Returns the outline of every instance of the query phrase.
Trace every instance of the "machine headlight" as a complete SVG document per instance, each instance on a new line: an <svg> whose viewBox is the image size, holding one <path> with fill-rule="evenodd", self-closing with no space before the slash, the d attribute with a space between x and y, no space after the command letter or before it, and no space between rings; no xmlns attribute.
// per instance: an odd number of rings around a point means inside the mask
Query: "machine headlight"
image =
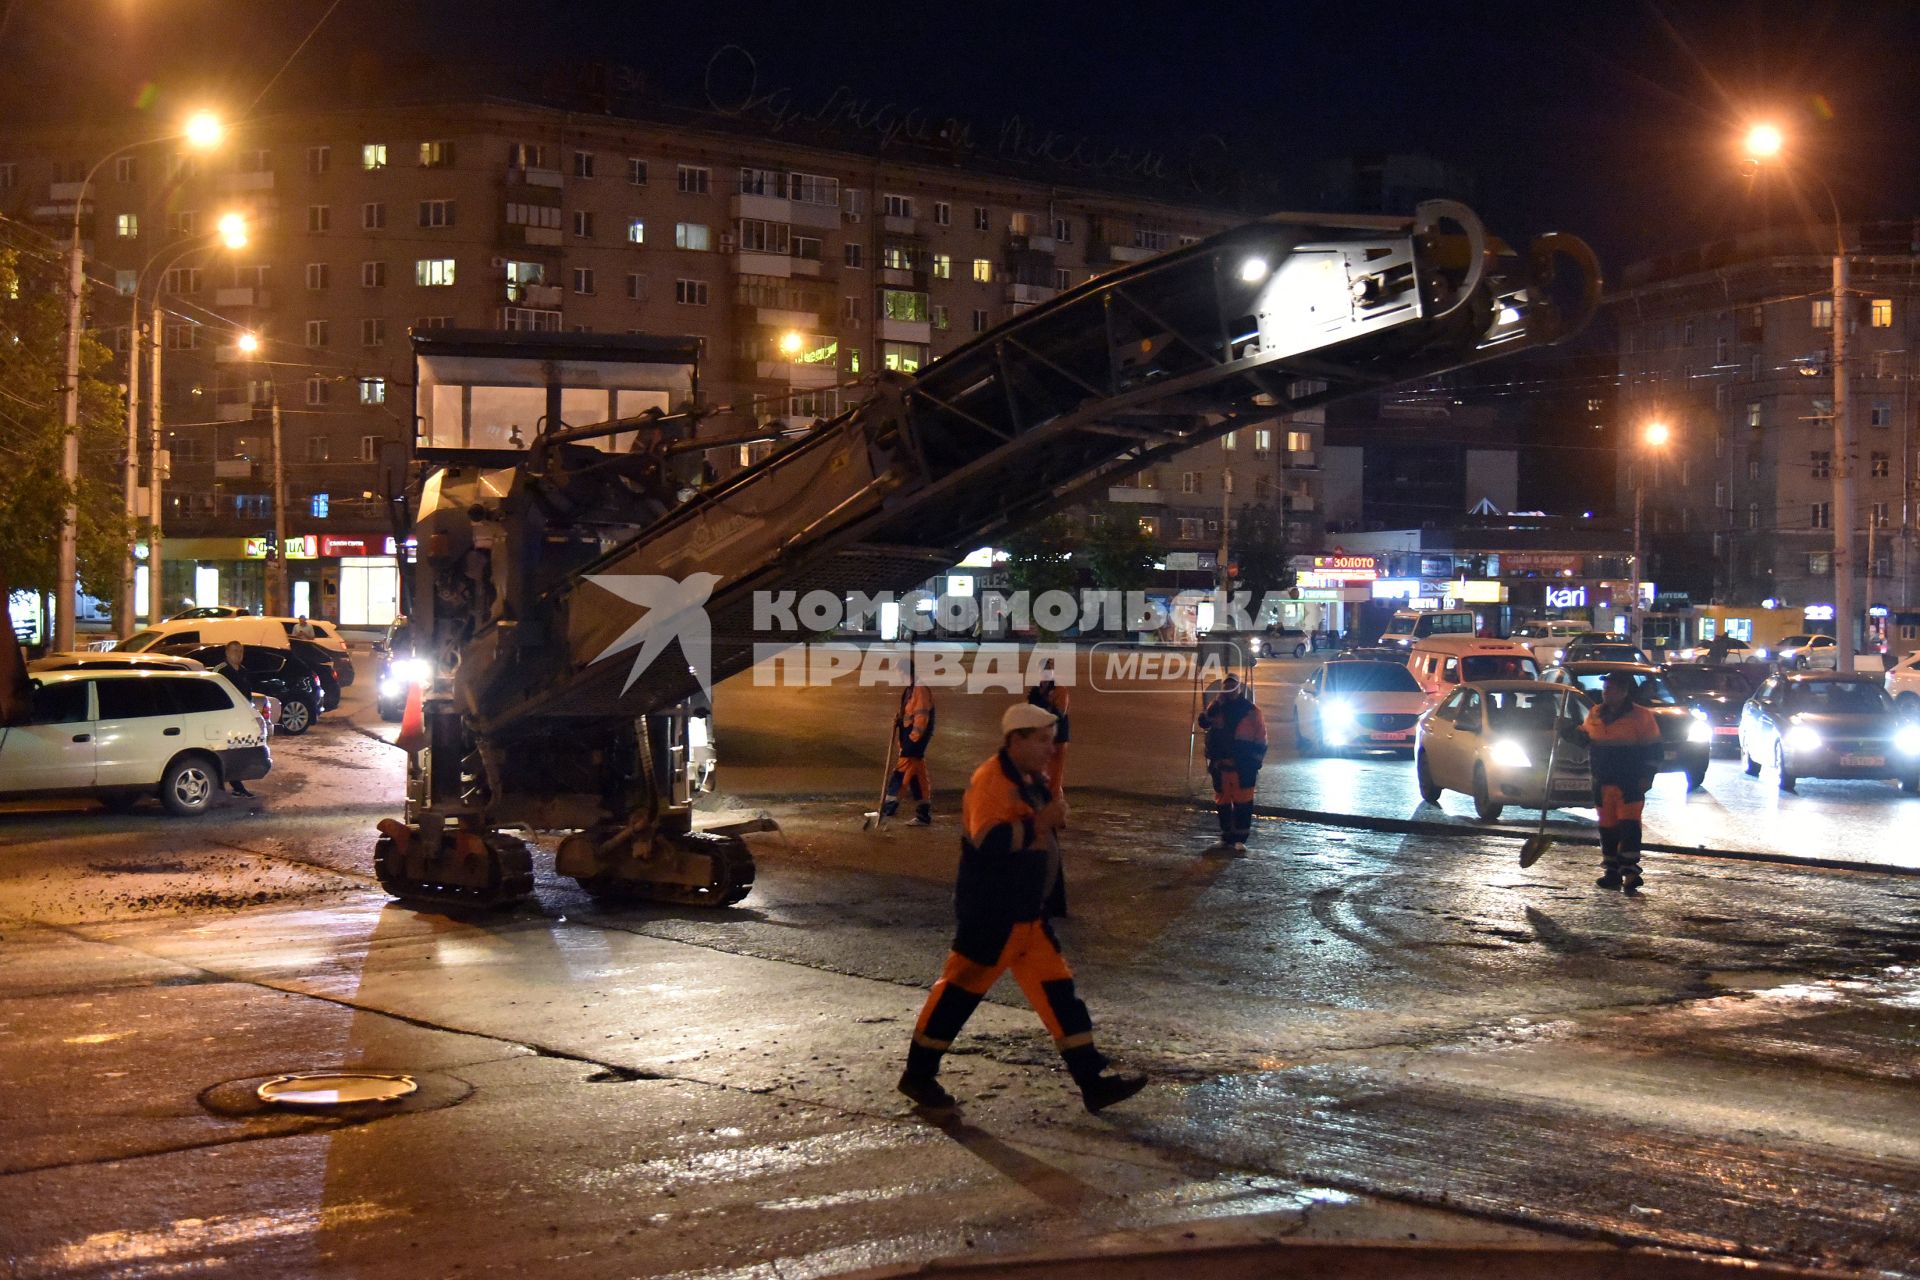
<svg viewBox="0 0 1920 1280"><path fill-rule="evenodd" d="M1489 752L1489 758L1496 766L1512 769L1526 769L1531 767L1531 760L1529 754L1519 742L1509 739L1500 739L1492 743Z"/></svg>
<svg viewBox="0 0 1920 1280"><path fill-rule="evenodd" d="M1823 740L1819 732L1810 726L1803 724L1796 724L1789 728L1783 739L1788 747L1797 751L1817 750L1821 747Z"/></svg>
<svg viewBox="0 0 1920 1280"><path fill-rule="evenodd" d="M1906 726L1897 731L1894 741L1897 750L1904 754L1920 754L1920 726Z"/></svg>
<svg viewBox="0 0 1920 1280"><path fill-rule="evenodd" d="M416 657L395 660L390 666L390 677L401 685L410 684L425 684L430 682L432 677L432 666L429 660Z"/></svg>
<svg viewBox="0 0 1920 1280"><path fill-rule="evenodd" d="M1686 740L1690 743L1711 743L1713 739L1713 728L1703 711L1696 709L1688 726Z"/></svg>

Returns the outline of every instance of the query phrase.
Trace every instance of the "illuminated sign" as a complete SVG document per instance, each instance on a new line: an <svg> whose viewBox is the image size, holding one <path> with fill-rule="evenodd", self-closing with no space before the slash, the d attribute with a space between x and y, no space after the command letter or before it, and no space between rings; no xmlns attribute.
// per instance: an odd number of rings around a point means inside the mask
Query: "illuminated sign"
<svg viewBox="0 0 1920 1280"><path fill-rule="evenodd" d="M1320 577L1329 581L1372 581L1379 577L1384 566L1384 557L1367 554L1335 554L1312 556L1310 565L1304 566Z"/></svg>
<svg viewBox="0 0 1920 1280"><path fill-rule="evenodd" d="M1546 592L1546 602L1549 607L1561 609L1584 608L1588 606L1588 597L1586 588L1582 586L1571 588L1559 588L1549 587Z"/></svg>
<svg viewBox="0 0 1920 1280"><path fill-rule="evenodd" d="M1449 599L1466 603L1504 603L1506 596L1505 584L1489 580L1463 580L1448 584L1445 589Z"/></svg>
<svg viewBox="0 0 1920 1280"><path fill-rule="evenodd" d="M1809 621L1832 621L1834 617L1834 608L1830 605L1808 605L1803 611L1804 618Z"/></svg>
<svg viewBox="0 0 1920 1280"><path fill-rule="evenodd" d="M244 539L243 552L244 558L253 559L265 559L267 552L269 539L265 537L251 537Z"/></svg>
<svg viewBox="0 0 1920 1280"><path fill-rule="evenodd" d="M283 554L286 559L316 559L319 555L318 535L301 535L287 538L283 544Z"/></svg>
<svg viewBox="0 0 1920 1280"><path fill-rule="evenodd" d="M1501 552L1500 557L1501 568L1506 572L1512 574L1537 573L1563 576L1578 572L1582 567L1584 558L1580 554L1537 552Z"/></svg>
<svg viewBox="0 0 1920 1280"><path fill-rule="evenodd" d="M1374 599L1408 599L1418 594L1422 585L1419 579L1376 579L1371 586L1371 594Z"/></svg>
<svg viewBox="0 0 1920 1280"><path fill-rule="evenodd" d="M351 537L332 535L319 535L319 556L324 557L362 557L376 554L370 539L363 537Z"/></svg>

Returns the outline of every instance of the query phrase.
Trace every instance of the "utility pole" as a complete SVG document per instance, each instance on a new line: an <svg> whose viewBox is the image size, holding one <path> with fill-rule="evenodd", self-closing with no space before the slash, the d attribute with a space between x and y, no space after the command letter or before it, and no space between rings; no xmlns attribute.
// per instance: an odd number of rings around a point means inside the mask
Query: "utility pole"
<svg viewBox="0 0 1920 1280"><path fill-rule="evenodd" d="M1632 643L1638 644L1643 555L1643 521L1645 486L1644 469L1648 462L1642 458L1636 467L1636 479L1633 532L1633 569L1628 617L1629 625L1627 640Z"/></svg>
<svg viewBox="0 0 1920 1280"><path fill-rule="evenodd" d="M164 477L163 454L163 397L162 367L164 333L157 294L152 305L148 327L148 342L151 354L151 375L149 379L148 489L149 507L148 557L149 579L149 623L156 623L166 618L166 597L164 589L162 494Z"/></svg>
<svg viewBox="0 0 1920 1280"><path fill-rule="evenodd" d="M115 611L115 625L122 636L130 635L136 628L137 610L137 570L138 514L140 451L139 446L140 367L143 359L141 319L136 289L129 335L130 343L127 380L127 410L123 491L125 515L127 523L127 544L123 578Z"/></svg>
<svg viewBox="0 0 1920 1280"><path fill-rule="evenodd" d="M77 600L77 493L80 480L78 418L79 392L79 358L81 334L84 270L79 213L87 192L84 182L76 197L76 207L68 258L68 289L62 393L63 446L61 478L66 489L57 550L53 650L66 652L74 647Z"/></svg>
<svg viewBox="0 0 1920 1280"><path fill-rule="evenodd" d="M1853 565L1854 499L1850 459L1851 441L1846 332L1847 328L1848 266L1844 241L1844 229L1835 217L1836 250L1833 260L1832 332L1833 336L1832 468L1833 494L1832 508L1834 595L1833 602L1838 671L1854 671L1856 615Z"/></svg>
<svg viewBox="0 0 1920 1280"><path fill-rule="evenodd" d="M281 412L276 387L270 387L270 416L273 463L273 499L275 556L271 562L268 596L268 614L275 616L288 614L285 480Z"/></svg>

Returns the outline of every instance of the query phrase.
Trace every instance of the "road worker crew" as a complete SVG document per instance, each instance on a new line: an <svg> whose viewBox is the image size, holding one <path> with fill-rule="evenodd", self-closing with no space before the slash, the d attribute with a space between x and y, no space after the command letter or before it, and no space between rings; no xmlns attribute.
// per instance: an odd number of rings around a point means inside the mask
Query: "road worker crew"
<svg viewBox="0 0 1920 1280"><path fill-rule="evenodd" d="M1644 800L1660 761L1661 737L1657 721L1650 709L1633 701L1637 681L1631 673L1616 670L1605 677L1601 702L1591 710L1583 725L1567 729L1566 734L1589 745L1595 806L1599 815L1603 868L1597 887L1635 894L1643 882L1640 861Z"/></svg>
<svg viewBox="0 0 1920 1280"><path fill-rule="evenodd" d="M1090 1013L1076 994L1071 971L1044 916L1046 900L1061 868L1057 834L1067 820L1066 800L1052 793L1042 773L1053 748L1056 717L1024 701L1008 708L1002 718L1003 747L974 771L964 798L961 855L955 894L956 930L949 956L918 1017L899 1089L926 1112L946 1113L957 1104L936 1078L943 1055L996 980L1009 969L1053 1038L1090 1112L1132 1097L1147 1082L1144 1075L1108 1073L1108 1061L1094 1045Z"/></svg>
<svg viewBox="0 0 1920 1280"><path fill-rule="evenodd" d="M1205 755L1217 806L1221 840L1212 848L1223 852L1244 853L1251 830L1255 786L1269 744L1264 717L1254 701L1252 687L1235 675L1230 675L1216 687L1210 689L1197 725L1205 733Z"/></svg>
<svg viewBox="0 0 1920 1280"><path fill-rule="evenodd" d="M895 720L895 731L898 749L897 763L887 782L882 809L883 816L890 817L897 812L900 792L904 787L916 803L916 813L912 823L921 826L931 825L931 785L925 755L935 730L936 711L929 687L919 685L910 665L908 687L902 693Z"/></svg>

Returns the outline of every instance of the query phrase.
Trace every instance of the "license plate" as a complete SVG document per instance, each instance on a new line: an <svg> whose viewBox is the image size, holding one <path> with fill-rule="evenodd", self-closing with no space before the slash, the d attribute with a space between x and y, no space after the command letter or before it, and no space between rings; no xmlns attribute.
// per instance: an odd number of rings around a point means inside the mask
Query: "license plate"
<svg viewBox="0 0 1920 1280"><path fill-rule="evenodd" d="M1716 736L1735 736L1738 732L1738 726L1715 726L1713 730Z"/></svg>
<svg viewBox="0 0 1920 1280"><path fill-rule="evenodd" d="M1842 755L1838 762L1844 767L1882 767L1885 763L1885 757L1881 755Z"/></svg>

